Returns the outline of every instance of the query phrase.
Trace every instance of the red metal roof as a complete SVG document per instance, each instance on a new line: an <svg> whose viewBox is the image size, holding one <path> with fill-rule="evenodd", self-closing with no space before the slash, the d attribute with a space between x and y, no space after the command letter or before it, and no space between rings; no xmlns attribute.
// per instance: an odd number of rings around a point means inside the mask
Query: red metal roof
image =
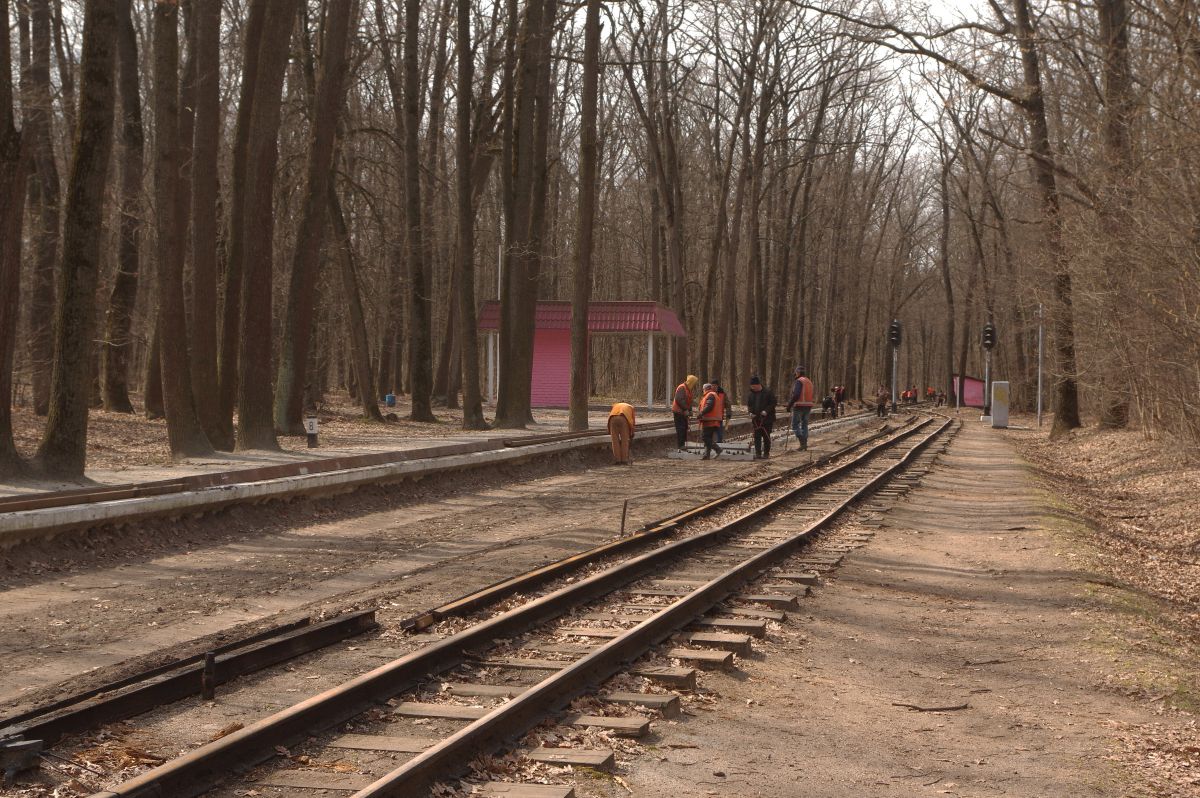
<svg viewBox="0 0 1200 798"><path fill-rule="evenodd" d="M589 303L588 325L589 333L598 334L635 333L639 332L660 333L675 336L686 336L686 331L673 311L652 301L610 301ZM535 330L570 330L571 303L566 301L539 301L536 308ZM499 301L489 300L482 304L477 325L480 330L497 330L499 326Z"/></svg>

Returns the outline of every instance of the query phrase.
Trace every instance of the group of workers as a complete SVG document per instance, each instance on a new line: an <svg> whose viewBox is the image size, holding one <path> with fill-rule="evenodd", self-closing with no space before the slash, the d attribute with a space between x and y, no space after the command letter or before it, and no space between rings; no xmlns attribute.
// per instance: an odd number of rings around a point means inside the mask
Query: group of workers
<svg viewBox="0 0 1200 798"><path fill-rule="evenodd" d="M695 375L689 375L676 389L672 401L672 411L675 427L677 448L684 449L691 419L698 416L704 447L704 460L721 454L725 428L732 415L733 403L717 378L702 384ZM772 391L764 385L758 375L750 378L746 406L752 422L755 459L764 459L770 456L772 432L777 419L778 400ZM785 407L792 415L792 428L803 450L807 449L809 419L814 405L814 391L812 383L802 366L795 369L795 379ZM624 402L613 406L609 419L609 430L613 440L614 459L618 462L629 462L628 441L633 435L634 409Z"/></svg>
<svg viewBox="0 0 1200 798"><path fill-rule="evenodd" d="M701 385L696 375L689 375L675 390L672 403L677 448L684 449L691 419L698 416L704 447L704 460L721 455L725 428L732 415L732 402L716 377ZM747 411L751 418L755 459L769 459L771 448L771 435L776 422L778 401L774 393L756 376L751 376L746 403ZM802 365L794 369L794 378L785 408L791 415L792 430L803 451L808 449L809 423L814 404L814 387ZM631 464L630 444L635 432L636 418L634 406L621 402L613 405L608 419L614 462L621 464ZM833 415L844 400L846 390L839 385L831 391L829 400L834 404Z"/></svg>

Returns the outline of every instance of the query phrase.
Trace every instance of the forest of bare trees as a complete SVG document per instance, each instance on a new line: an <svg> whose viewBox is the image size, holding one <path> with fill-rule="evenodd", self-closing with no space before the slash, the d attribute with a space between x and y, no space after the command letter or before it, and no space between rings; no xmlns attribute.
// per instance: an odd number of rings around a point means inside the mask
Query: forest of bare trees
<svg viewBox="0 0 1200 798"><path fill-rule="evenodd" d="M1000 332L992 374L1011 381L1019 410L1035 405L1038 323L1046 324L1047 399L1058 435L1086 421L1200 438L1200 12L1197 0L988 0L966 17L910 4L773 0L0 0L0 368L0 474L82 475L90 408L164 418L173 455L277 447L277 436L299 433L305 410L342 391L379 423L384 393L410 395L412 419L426 422L461 404L466 428L485 426L476 317L482 299L501 300L498 401L486 414L501 428L529 422L533 320L538 299L588 300L656 300L677 312L689 335L675 342L673 384L689 371L741 387L754 372L781 389L793 365L806 363L820 390L839 383L861 397L891 377L886 324L904 322L898 381L952 391L951 373L982 373L981 325L992 320ZM571 424L585 426L588 396L630 396L644 378L644 352L616 341L589 349L580 323L574 328ZM14 412L46 417L37 451L14 445Z"/></svg>

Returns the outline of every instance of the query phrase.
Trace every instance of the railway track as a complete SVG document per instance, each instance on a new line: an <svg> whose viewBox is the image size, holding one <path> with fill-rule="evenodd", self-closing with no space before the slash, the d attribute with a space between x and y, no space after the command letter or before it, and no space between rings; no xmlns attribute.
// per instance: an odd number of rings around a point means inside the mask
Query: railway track
<svg viewBox="0 0 1200 798"><path fill-rule="evenodd" d="M277 757L254 776L260 794L313 794L309 790L330 789L355 796L420 795L436 781L458 776L473 756L512 747L527 731L558 716L575 700L621 672L641 688L605 692L587 700L596 711L569 713L557 722L619 735L645 733L650 712L671 713L679 704L667 687L684 690L696 683L695 667L727 667L792 606L815 577L810 573L772 573L773 569L886 482L903 483L902 471L915 464L952 423L925 419L848 453L813 477L802 473L771 478L755 492L753 506L728 518L688 524L641 553L605 552L605 559L575 565L587 568L584 576L561 577L534 593L535 582L519 585L520 601L509 596L504 609L459 631L433 626L438 639L426 646L101 792L93 798L200 795L220 784L228 776ZM557 749L525 752L530 761L597 767L611 758L611 752ZM570 786L539 790L498 785L488 788L508 795L569 796ZM498 593L460 606L485 610L503 597ZM221 794L247 794L228 785Z"/></svg>

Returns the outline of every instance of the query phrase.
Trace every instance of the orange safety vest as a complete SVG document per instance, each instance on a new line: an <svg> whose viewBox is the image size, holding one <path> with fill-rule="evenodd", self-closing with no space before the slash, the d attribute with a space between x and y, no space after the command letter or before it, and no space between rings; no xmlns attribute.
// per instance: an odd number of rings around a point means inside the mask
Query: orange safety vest
<svg viewBox="0 0 1200 798"><path fill-rule="evenodd" d="M609 417L610 421L613 417L623 416L628 422L631 435L635 428L635 410L632 405L625 403L615 403L611 409Z"/></svg>
<svg viewBox="0 0 1200 798"><path fill-rule="evenodd" d="M724 417L724 401L722 395L713 390L711 390L704 395L701 401L701 409L707 404L709 395L714 397L713 405L711 409L701 415L700 419L703 426L708 427L715 426L719 426Z"/></svg>
<svg viewBox="0 0 1200 798"><path fill-rule="evenodd" d="M693 402L693 393L685 381L677 387L672 403L672 412L679 414L686 414L691 410ZM681 407L678 402L678 395L680 390L684 390L687 402L687 407Z"/></svg>
<svg viewBox="0 0 1200 798"><path fill-rule="evenodd" d="M793 407L812 407L814 403L814 391L812 383L808 378L803 376L798 378L801 385L801 390L800 395L794 403Z"/></svg>

